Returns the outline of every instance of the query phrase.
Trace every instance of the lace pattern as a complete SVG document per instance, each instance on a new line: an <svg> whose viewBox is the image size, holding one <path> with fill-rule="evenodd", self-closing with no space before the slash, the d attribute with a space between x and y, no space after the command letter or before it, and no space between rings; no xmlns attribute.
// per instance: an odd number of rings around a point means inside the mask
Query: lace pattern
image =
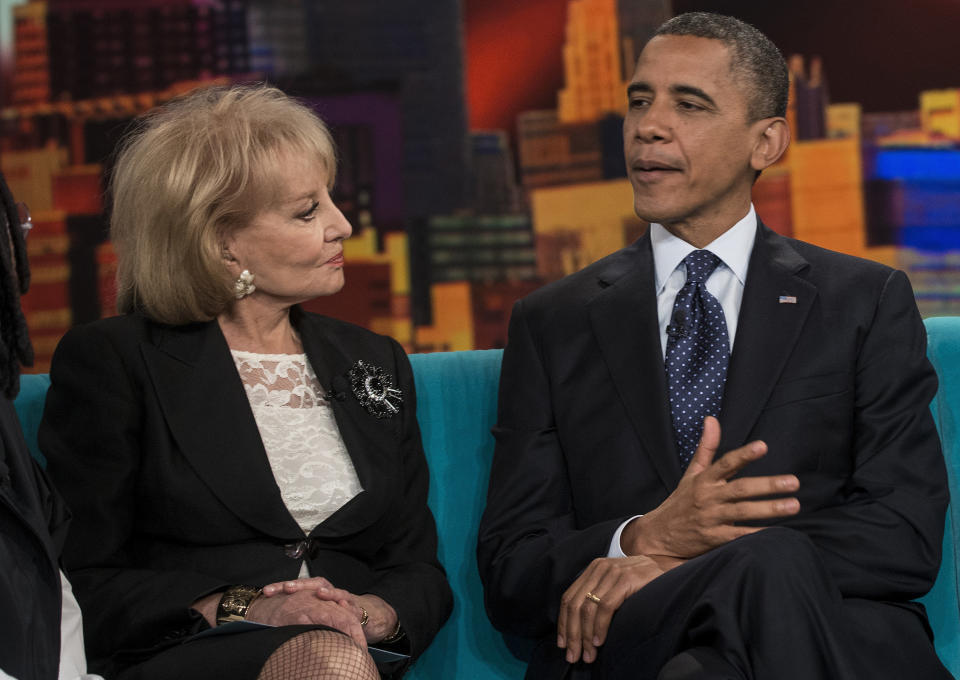
<svg viewBox="0 0 960 680"><path fill-rule="evenodd" d="M230 350L245 388L270 465L286 506L303 531L307 534L360 492L362 487L338 429L332 410L305 354L266 354Z"/></svg>

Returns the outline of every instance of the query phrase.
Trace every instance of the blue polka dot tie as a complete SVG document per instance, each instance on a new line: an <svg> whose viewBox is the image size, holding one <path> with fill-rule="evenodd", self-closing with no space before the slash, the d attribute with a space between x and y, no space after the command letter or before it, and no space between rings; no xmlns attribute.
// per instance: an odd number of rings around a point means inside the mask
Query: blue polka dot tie
<svg viewBox="0 0 960 680"><path fill-rule="evenodd" d="M694 453L700 437L705 416L719 416L729 360L729 339L723 311L717 299L707 291L705 281L721 262L717 256L707 250L695 250L684 259L687 280L676 296L670 324L667 328L668 336L665 359L669 397L675 439L682 469L686 469Z"/></svg>

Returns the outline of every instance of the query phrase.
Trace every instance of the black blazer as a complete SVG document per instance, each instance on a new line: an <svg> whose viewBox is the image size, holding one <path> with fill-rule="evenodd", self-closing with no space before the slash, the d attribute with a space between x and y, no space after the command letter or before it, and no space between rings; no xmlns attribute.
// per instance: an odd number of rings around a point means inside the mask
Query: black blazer
<svg viewBox="0 0 960 680"><path fill-rule="evenodd" d="M760 225L749 265L721 413L722 452L759 438L769 445L769 454L745 468L744 475L798 474L801 514L781 522L810 536L844 596L903 602L927 592L937 574L948 495L945 468L929 405L938 383L925 354L926 335L908 282L903 272L780 236ZM489 616L499 629L531 637L553 635L561 595L592 558L604 556L616 527L631 516L655 509L678 484L681 472L672 436L657 316L652 251L648 235L632 245L526 297L515 305L502 370L495 453L486 508L479 533L479 562Z"/></svg>
<svg viewBox="0 0 960 680"><path fill-rule="evenodd" d="M55 680L58 675L60 656L61 586L58 560L69 518L64 505L28 451L13 405L7 397L0 397L0 613L0 669L20 680Z"/></svg>
<svg viewBox="0 0 960 680"><path fill-rule="evenodd" d="M75 514L63 559L84 612L86 640L92 668L111 672L207 625L189 607L196 599L231 584L260 585L296 577L305 557L312 573L356 594L376 593L396 609L415 657L424 649L449 615L453 598L436 555L437 541L433 518L427 506L428 473L415 414L416 399L410 363L396 341L334 319L293 311L293 318L314 371L329 394L339 428L364 490L309 534L309 550L300 558L292 555L305 536L281 500L243 386L217 322L175 327L158 325L137 314L104 320L70 330L52 358L51 382L38 438L51 474ZM378 420L352 394L346 375L359 359L384 369L403 393L399 415Z"/></svg>

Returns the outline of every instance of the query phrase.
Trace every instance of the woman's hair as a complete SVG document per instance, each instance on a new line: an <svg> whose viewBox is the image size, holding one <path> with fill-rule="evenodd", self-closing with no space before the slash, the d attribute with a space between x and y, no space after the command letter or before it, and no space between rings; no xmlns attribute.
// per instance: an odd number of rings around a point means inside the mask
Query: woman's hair
<svg viewBox="0 0 960 680"><path fill-rule="evenodd" d="M30 275L20 217L13 197L1 173L0 175L0 392L12 399L19 390L20 364L32 366L34 356L20 302L20 295L28 290Z"/></svg>
<svg viewBox="0 0 960 680"><path fill-rule="evenodd" d="M332 138L326 126L310 109L271 86L239 86L198 89L143 116L121 145L111 182L112 197L111 236L118 254L117 303L120 312L138 311L160 323L179 324L211 320L235 302L233 281L225 265L222 248L223 236L249 224L255 215L280 195L279 165L293 154L316 160L325 170L329 189L335 180L336 160Z"/></svg>

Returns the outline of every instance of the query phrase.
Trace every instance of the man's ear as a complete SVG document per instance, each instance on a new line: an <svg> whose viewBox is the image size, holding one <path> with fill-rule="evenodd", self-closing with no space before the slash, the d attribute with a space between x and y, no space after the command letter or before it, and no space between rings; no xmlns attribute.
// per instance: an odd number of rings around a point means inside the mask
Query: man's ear
<svg viewBox="0 0 960 680"><path fill-rule="evenodd" d="M762 171L777 162L786 150L790 140L790 132L789 127L785 119L781 117L774 117L755 122L757 135L751 159L751 167L757 171Z"/></svg>

